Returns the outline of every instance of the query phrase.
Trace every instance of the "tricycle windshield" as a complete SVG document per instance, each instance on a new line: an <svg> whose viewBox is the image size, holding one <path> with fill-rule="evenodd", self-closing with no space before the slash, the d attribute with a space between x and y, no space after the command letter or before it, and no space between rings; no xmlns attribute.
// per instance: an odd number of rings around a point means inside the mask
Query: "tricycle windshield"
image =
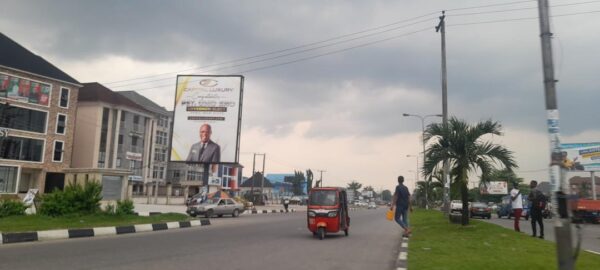
<svg viewBox="0 0 600 270"><path fill-rule="evenodd" d="M329 206L333 206L337 205L338 200L337 196L337 192L334 190L319 190L315 191L313 190L310 195L309 204L312 205Z"/></svg>

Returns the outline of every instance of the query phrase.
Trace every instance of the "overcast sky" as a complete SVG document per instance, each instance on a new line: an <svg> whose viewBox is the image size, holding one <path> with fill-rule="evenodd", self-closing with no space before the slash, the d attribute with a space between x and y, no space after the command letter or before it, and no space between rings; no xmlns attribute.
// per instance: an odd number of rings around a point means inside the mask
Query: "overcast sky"
<svg viewBox="0 0 600 270"><path fill-rule="evenodd" d="M502 122L506 136L490 138L514 151L520 167L517 174L526 179L546 180L549 151L546 133L539 30L536 1L495 0L491 1L274 1L8 1L0 3L0 31L51 62L81 82L100 82L114 90L136 90L168 109L172 110L176 74L240 74L245 76L245 86L240 161L246 167L244 175L252 174L252 152L267 153L266 173L324 169L325 185L344 185L352 179L379 188L393 188L397 175L404 174L413 186L417 159L405 157L420 153L420 120L402 117L402 113L441 114L440 36L435 30L441 10L447 10L447 33L449 114L473 122L490 119ZM554 56L563 142L600 142L600 93L597 82L600 59L598 30L600 26L600 1L553 0L551 9L552 17ZM236 62L231 61L286 49L293 49Z"/></svg>

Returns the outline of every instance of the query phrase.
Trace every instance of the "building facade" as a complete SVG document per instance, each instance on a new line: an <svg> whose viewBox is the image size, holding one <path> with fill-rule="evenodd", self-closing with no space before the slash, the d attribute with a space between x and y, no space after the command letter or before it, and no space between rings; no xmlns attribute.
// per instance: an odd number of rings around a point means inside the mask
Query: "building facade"
<svg viewBox="0 0 600 270"><path fill-rule="evenodd" d="M65 169L71 168L76 112L80 83L41 57L36 55L1 33L0 34L0 194L24 194L30 189L37 189L41 192L50 192L56 188L62 189L65 181Z"/></svg>
<svg viewBox="0 0 600 270"><path fill-rule="evenodd" d="M151 161L152 129L155 120L152 112L98 83L85 83L81 89L78 101L78 113L75 121L77 126L74 137L74 146L76 150L73 155L72 167L77 168L127 170L132 173L127 179L133 184L133 192L144 192L144 183L148 182L147 174L152 173Z"/></svg>

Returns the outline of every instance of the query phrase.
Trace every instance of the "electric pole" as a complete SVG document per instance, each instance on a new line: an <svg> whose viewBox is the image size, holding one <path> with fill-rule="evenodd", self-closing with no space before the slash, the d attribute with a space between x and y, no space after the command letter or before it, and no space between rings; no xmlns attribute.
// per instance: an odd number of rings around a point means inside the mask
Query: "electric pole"
<svg viewBox="0 0 600 270"><path fill-rule="evenodd" d="M441 63L442 81L442 111L443 123L444 127L447 127L448 118L447 97L447 80L446 57L445 28L445 11L442 11L442 16L439 17L440 21L436 28L436 32L441 32L441 47L442 59ZM444 208L444 213L448 216L450 207L449 206L450 179L449 174L449 165L447 160L445 160L443 166L444 190L443 198Z"/></svg>
<svg viewBox="0 0 600 270"><path fill-rule="evenodd" d="M320 172L320 178L318 182L320 184L317 186L321 187L323 186L322 182L323 178L322 179L323 172L328 172L325 170L318 170L316 171Z"/></svg>
<svg viewBox="0 0 600 270"><path fill-rule="evenodd" d="M256 162L256 156L263 156L263 160L261 176L261 181L260 202L263 202L263 198L264 180L265 163L266 157L266 153L261 153L263 154L257 153L253 153L253 169L251 185L251 194L253 202L254 202L254 195L255 179L254 179L256 172L255 168Z"/></svg>
<svg viewBox="0 0 600 270"><path fill-rule="evenodd" d="M550 183L555 194L554 201L558 214L558 218L555 223L555 232L558 262L558 269L563 270L570 270L574 269L575 261L572 244L571 226L569 214L568 203L566 196L568 189L568 184L564 183L564 179L561 165L562 159L560 140L559 117L557 102L553 62L551 41L552 33L550 32L549 13L549 7L548 0L538 0L540 31L542 54L547 121L551 154L551 161L549 170L550 178Z"/></svg>

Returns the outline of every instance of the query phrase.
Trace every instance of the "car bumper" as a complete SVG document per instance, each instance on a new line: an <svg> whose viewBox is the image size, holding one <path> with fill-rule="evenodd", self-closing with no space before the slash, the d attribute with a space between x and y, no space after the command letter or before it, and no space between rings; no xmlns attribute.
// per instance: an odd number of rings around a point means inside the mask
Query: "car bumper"
<svg viewBox="0 0 600 270"><path fill-rule="evenodd" d="M203 209L198 209L194 207L190 208L189 207L186 211L187 214L192 215L203 215L207 213L207 211Z"/></svg>

